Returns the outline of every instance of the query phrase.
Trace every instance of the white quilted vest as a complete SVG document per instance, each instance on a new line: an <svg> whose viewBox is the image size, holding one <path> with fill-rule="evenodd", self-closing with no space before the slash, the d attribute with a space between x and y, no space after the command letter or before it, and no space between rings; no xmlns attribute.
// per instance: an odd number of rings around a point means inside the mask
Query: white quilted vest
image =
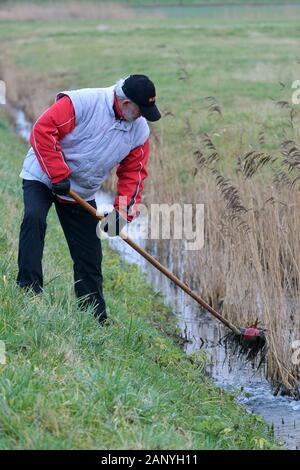
<svg viewBox="0 0 300 470"><path fill-rule="evenodd" d="M87 200L95 199L95 194L109 174L113 167L121 162L131 150L143 144L149 136L149 128L146 120L142 117L131 123L126 121L116 120L113 108L114 94L114 86L107 88L92 88L61 92L56 96L56 100L66 95L70 97L75 110L76 125L73 131L60 140L61 147L65 155L65 160L71 171L70 179L72 188L82 197ZM20 176L24 179L35 180L45 183L50 188L52 183L42 169L31 146L26 156Z"/></svg>

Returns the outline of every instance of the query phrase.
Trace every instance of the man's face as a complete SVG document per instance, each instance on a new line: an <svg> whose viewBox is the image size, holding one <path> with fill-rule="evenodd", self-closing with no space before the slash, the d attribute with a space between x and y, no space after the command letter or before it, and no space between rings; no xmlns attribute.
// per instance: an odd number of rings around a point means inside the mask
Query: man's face
<svg viewBox="0 0 300 470"><path fill-rule="evenodd" d="M123 100L121 103L120 107L123 115L126 121L131 122L135 121L135 120L141 116L141 113L138 105L129 100Z"/></svg>

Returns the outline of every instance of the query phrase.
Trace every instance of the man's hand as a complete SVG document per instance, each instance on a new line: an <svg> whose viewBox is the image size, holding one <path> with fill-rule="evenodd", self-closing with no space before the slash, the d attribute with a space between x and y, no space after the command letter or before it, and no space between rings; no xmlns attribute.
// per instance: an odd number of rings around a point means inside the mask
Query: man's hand
<svg viewBox="0 0 300 470"><path fill-rule="evenodd" d="M67 178L63 180L52 184L52 192L58 195L67 195L70 189L70 182L69 178Z"/></svg>
<svg viewBox="0 0 300 470"><path fill-rule="evenodd" d="M113 211L109 213L105 219L100 223L100 228L111 237L114 237L119 235L119 234L126 225L127 223L126 219L122 217L118 211L114 210Z"/></svg>

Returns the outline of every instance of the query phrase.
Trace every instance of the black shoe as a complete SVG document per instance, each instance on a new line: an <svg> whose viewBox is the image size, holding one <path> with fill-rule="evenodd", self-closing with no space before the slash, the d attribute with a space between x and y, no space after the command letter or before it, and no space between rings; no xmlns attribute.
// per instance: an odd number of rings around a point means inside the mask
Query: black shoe
<svg viewBox="0 0 300 470"><path fill-rule="evenodd" d="M108 321L107 313L106 310L104 310L100 313L97 313L94 315L95 317L98 321L101 327L102 326Z"/></svg>
<svg viewBox="0 0 300 470"><path fill-rule="evenodd" d="M44 291L43 290L39 285L35 284L28 284L22 285L18 283L17 282L17 286L21 289L26 293L32 295L30 296L35 296L40 294Z"/></svg>

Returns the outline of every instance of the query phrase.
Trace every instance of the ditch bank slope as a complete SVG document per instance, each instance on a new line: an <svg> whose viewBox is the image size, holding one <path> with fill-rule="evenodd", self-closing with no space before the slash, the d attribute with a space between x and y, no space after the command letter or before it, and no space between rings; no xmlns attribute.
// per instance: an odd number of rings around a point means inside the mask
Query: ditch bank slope
<svg viewBox="0 0 300 470"><path fill-rule="evenodd" d="M0 449L266 449L277 448L262 419L248 413L235 403L234 396L215 387L203 373L204 357L198 353L188 359L174 339L175 327L169 310L163 306L158 296L143 279L137 267L129 266L104 244L104 263L105 294L113 323L101 329L90 313L80 311L73 294L72 277L72 265L65 240L54 210L50 210L44 258L45 288L43 295L32 298L16 288L18 231L22 216L22 201L21 182L18 176L26 148L10 127L4 113L0 109L0 211L1 217L0 240L0 338L6 345L6 364L0 365Z"/></svg>

